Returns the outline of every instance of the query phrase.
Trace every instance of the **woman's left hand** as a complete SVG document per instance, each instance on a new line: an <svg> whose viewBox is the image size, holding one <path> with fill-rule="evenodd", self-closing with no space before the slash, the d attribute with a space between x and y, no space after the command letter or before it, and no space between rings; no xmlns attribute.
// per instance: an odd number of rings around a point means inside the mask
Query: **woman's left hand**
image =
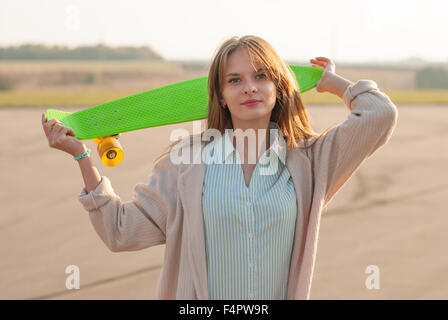
<svg viewBox="0 0 448 320"><path fill-rule="evenodd" d="M332 92L332 82L334 78L335 72L335 66L334 62L330 59L325 57L316 57L316 59L310 59L312 66L317 67L324 69L321 79L319 80L317 84L316 89L318 92Z"/></svg>

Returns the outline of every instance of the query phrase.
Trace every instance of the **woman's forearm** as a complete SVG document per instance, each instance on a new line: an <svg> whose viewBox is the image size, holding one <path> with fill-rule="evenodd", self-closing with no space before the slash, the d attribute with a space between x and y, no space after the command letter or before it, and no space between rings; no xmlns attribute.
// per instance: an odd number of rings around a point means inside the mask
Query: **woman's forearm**
<svg viewBox="0 0 448 320"><path fill-rule="evenodd" d="M342 99L344 93L348 86L353 84L354 83L342 77L335 73L328 74L331 78L331 86L329 86L328 92L329 92L338 96Z"/></svg>
<svg viewBox="0 0 448 320"><path fill-rule="evenodd" d="M99 172L95 166L94 167L93 162L90 156L90 155L85 157L78 160L77 161L80 167L84 182L87 193L91 192L90 191L95 189L101 181L101 176Z"/></svg>

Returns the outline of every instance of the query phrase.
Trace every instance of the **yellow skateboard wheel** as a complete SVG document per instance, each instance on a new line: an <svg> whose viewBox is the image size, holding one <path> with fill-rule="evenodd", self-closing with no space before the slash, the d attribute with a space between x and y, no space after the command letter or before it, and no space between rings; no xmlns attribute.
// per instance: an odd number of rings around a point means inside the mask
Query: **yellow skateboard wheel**
<svg viewBox="0 0 448 320"><path fill-rule="evenodd" d="M122 161L124 157L124 153L120 144L117 138L113 137L107 137L103 138L97 138L93 140L98 144L97 150L103 164L107 166L112 167L118 165Z"/></svg>

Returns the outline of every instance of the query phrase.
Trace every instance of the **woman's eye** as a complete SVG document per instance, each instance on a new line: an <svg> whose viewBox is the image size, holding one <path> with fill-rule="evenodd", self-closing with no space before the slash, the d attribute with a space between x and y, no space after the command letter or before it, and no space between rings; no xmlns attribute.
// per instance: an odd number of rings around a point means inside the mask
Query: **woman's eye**
<svg viewBox="0 0 448 320"><path fill-rule="evenodd" d="M229 80L229 83L233 83L235 79L236 80L240 80L237 78L233 78ZM266 78L266 75L264 74L260 74L256 76L261 76L261 78Z"/></svg>

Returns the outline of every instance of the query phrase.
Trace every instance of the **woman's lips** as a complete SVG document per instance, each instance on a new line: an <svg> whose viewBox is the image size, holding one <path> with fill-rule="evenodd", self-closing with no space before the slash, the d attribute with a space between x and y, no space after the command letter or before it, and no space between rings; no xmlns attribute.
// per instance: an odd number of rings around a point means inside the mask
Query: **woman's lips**
<svg viewBox="0 0 448 320"><path fill-rule="evenodd" d="M244 103L245 106L253 106L259 103L261 101L252 101Z"/></svg>

